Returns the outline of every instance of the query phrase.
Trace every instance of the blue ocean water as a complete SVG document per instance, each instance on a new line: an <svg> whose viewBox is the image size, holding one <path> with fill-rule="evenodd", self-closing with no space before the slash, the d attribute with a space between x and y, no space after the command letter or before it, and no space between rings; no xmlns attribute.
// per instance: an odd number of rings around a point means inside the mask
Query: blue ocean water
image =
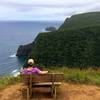
<svg viewBox="0 0 100 100"><path fill-rule="evenodd" d="M38 34L40 32L46 31L45 30L45 28L49 26L53 26L57 28L59 28L59 26L63 23L59 21L31 21L33 22L29 21L1 21L0 24L0 76L9 75L14 75L20 70L23 65L23 61L22 61L15 56L18 48L20 44L21 45L27 44L32 42Z"/></svg>

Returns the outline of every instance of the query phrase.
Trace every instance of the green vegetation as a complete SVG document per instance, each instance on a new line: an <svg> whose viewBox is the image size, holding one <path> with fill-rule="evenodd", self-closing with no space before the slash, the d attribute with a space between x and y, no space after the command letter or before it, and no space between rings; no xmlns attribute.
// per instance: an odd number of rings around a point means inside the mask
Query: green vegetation
<svg viewBox="0 0 100 100"><path fill-rule="evenodd" d="M99 71L95 71L95 70L90 68L90 69L87 70L73 69L66 67L60 67L62 68L59 67L55 68L57 67L52 67L48 69L48 68L45 69L50 71L48 72L63 72L64 74L64 81L68 83L81 84L89 84L96 85L100 85L100 69L97 70Z"/></svg>
<svg viewBox="0 0 100 100"><path fill-rule="evenodd" d="M48 70L51 74L53 72L54 73L59 72L63 72L64 74L64 81L68 83L81 84L87 84L96 85L100 86L100 70L99 68L96 72L95 70L90 68L91 69L85 70L76 69L72 68L73 69L66 67L59 67L55 68L57 67L53 67L45 68L44 66L44 70ZM16 84L21 82L21 77L20 76L16 77L11 77L7 76L9 77L1 77L0 80L0 90L1 90L5 88L10 85Z"/></svg>
<svg viewBox="0 0 100 100"><path fill-rule="evenodd" d="M20 82L21 82L21 80L20 76L16 77L13 77L7 76L5 77L0 77L0 90L4 89L5 88L10 85L16 84Z"/></svg>
<svg viewBox="0 0 100 100"><path fill-rule="evenodd" d="M31 44L19 47L17 54L17 56L26 56L30 58L34 58L36 61L36 63L44 65L47 67L48 66L68 66L71 68L77 68L77 66L81 69L86 69L91 66L91 67L96 68L100 66L100 12L90 12L92 13L88 13L82 14L74 15L70 18L67 18L65 21L57 31L50 32L40 33L36 38Z"/></svg>
<svg viewBox="0 0 100 100"><path fill-rule="evenodd" d="M74 29L79 28L77 29L91 26L95 26L100 25L100 12L89 12L91 13L86 13L74 15L70 18L67 18L64 23L63 23L59 29L60 30Z"/></svg>
<svg viewBox="0 0 100 100"><path fill-rule="evenodd" d="M34 47L33 47L31 56L28 57L35 58L35 59L37 63L42 64L46 66L68 66L72 68L72 67L77 68L78 65L80 69L84 69L89 67L90 66L95 66L99 67L100 63L100 26L96 26L94 27L90 27L79 29L73 30L59 31L44 33L40 33L35 40L35 42Z"/></svg>

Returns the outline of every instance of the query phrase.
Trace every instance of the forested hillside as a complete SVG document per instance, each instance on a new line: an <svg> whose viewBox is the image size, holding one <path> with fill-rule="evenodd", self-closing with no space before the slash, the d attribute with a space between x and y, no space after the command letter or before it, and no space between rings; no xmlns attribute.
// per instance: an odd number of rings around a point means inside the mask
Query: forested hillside
<svg viewBox="0 0 100 100"><path fill-rule="evenodd" d="M42 64L46 66L64 66L75 67L86 68L89 66L100 66L100 23L100 13L98 12L94 12L96 13L90 13L75 15L71 17L72 18L66 20L58 30L53 32L49 32L39 33L39 34L31 45L27 44L29 45L22 46L18 49L17 54L17 56L25 56L30 57L35 59L38 64ZM26 49L29 47L30 45L30 49Z"/></svg>
<svg viewBox="0 0 100 100"><path fill-rule="evenodd" d="M37 38L36 38L34 47L32 51L31 57L35 57L33 58L37 59L38 63L41 63L47 66L80 66L80 67L83 66L87 67L88 66L99 66L100 64L100 27L98 26L99 27L95 26L97 27L89 27L81 29L73 30L60 31L45 33L40 33Z"/></svg>
<svg viewBox="0 0 100 100"><path fill-rule="evenodd" d="M100 12L89 12L91 13L86 13L74 15L69 18L66 18L65 22L63 23L59 29L60 30L73 29L77 28L81 28L91 26L95 26L100 25Z"/></svg>

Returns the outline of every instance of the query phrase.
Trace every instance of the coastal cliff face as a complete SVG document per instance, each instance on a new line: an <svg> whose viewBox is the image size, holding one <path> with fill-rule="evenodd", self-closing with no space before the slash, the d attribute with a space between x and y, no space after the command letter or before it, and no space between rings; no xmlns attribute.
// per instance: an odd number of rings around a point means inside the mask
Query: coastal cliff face
<svg viewBox="0 0 100 100"><path fill-rule="evenodd" d="M89 12L91 13L86 13L74 15L69 18L66 18L66 19L63 24L62 24L58 30L58 34L59 32L60 31L65 31L69 29L71 30L72 29L78 29L87 27L91 27L99 25L100 27L100 12ZM29 43L31 44L24 45L20 45L17 51L17 54L15 55L20 56L27 56L31 54L34 43ZM38 35L35 40L33 41L40 40L38 39L37 38L37 37L41 37L41 35ZM52 27L49 27L50 30ZM49 33L51 34L54 32ZM45 35L47 34L48 35L46 32ZM41 38L44 39L44 38L45 37ZM56 28L55 30L57 31ZM41 39L40 41L42 41ZM47 28L48 30L48 27Z"/></svg>
<svg viewBox="0 0 100 100"><path fill-rule="evenodd" d="M17 52L16 56L20 56L18 57L23 56L29 56L31 54L33 46L33 43L29 43L31 44L24 45L20 45L17 51Z"/></svg>
<svg viewBox="0 0 100 100"><path fill-rule="evenodd" d="M34 39L34 43L31 43L27 45L22 45L18 48L17 55L17 56L21 56L34 57L37 61L37 63L42 64L46 66L71 66L75 67L80 66L78 67L82 68L82 66L100 66L100 22L96 23L94 22L100 21L100 12L96 12L98 13L91 13L81 14L73 16L70 18L65 20L64 24L62 24L60 28L56 31L51 32L39 33L35 40ZM91 20L86 20L89 19ZM80 23L77 23L78 22Z"/></svg>
<svg viewBox="0 0 100 100"><path fill-rule="evenodd" d="M100 25L100 12L88 12L90 13L86 13L78 14L74 15L69 18L66 18L66 19L62 25L60 26L59 30L63 31L69 29L76 29L88 27Z"/></svg>

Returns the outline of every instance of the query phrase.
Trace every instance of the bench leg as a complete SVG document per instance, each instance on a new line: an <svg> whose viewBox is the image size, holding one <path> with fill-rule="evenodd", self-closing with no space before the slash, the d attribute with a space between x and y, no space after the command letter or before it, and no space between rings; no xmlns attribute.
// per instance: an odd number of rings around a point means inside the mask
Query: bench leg
<svg viewBox="0 0 100 100"><path fill-rule="evenodd" d="M51 95L53 98L53 87L51 87Z"/></svg>
<svg viewBox="0 0 100 100"><path fill-rule="evenodd" d="M53 99L56 100L56 85L55 87L51 87L51 96L53 96Z"/></svg>
<svg viewBox="0 0 100 100"><path fill-rule="evenodd" d="M29 88L27 88L27 100L31 99L30 98L29 92Z"/></svg>
<svg viewBox="0 0 100 100"><path fill-rule="evenodd" d="M54 100L56 100L56 87L54 87Z"/></svg>
<svg viewBox="0 0 100 100"><path fill-rule="evenodd" d="M32 95L32 88L30 88L30 98Z"/></svg>

